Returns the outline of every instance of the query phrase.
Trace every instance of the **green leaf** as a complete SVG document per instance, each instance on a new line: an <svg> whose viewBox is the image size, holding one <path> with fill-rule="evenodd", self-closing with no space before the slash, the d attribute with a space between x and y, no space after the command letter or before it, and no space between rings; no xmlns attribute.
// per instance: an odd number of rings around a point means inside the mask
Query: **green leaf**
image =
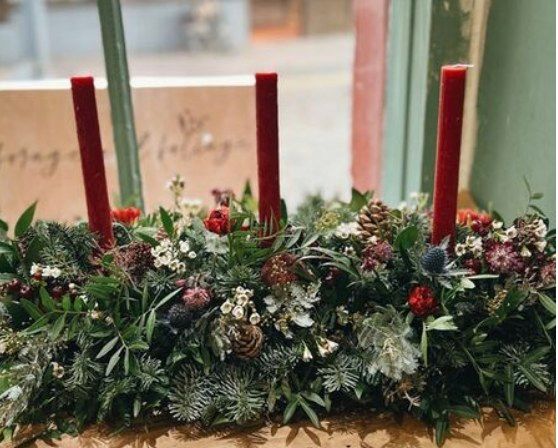
<svg viewBox="0 0 558 448"><path fill-rule="evenodd" d="M313 392L307 393L308 392L304 392L300 394L305 397L307 399L325 408L326 405L324 401L317 393Z"/></svg>
<svg viewBox="0 0 558 448"><path fill-rule="evenodd" d="M101 350L99 352L96 357L96 359L102 358L104 356L113 349L116 344L118 341L118 336L115 336L115 337L105 344Z"/></svg>
<svg viewBox="0 0 558 448"><path fill-rule="evenodd" d="M125 375L128 375L129 371L130 361L130 351L127 347L125 350L124 361L124 369Z"/></svg>
<svg viewBox="0 0 558 448"><path fill-rule="evenodd" d="M426 323L424 321L423 323L423 327L421 339L420 346L421 351L424 362L425 367L429 366L428 365L428 340Z"/></svg>
<svg viewBox="0 0 558 448"><path fill-rule="evenodd" d="M112 355L107 365L105 376L109 376L112 371L118 362L120 358L120 355L124 347L122 346Z"/></svg>
<svg viewBox="0 0 558 448"><path fill-rule="evenodd" d="M65 313L61 315L60 315L54 323L51 328L50 332L49 333L52 340L56 339L60 334L63 329L65 324L66 315Z"/></svg>
<svg viewBox="0 0 558 448"><path fill-rule="evenodd" d="M455 325L453 321L453 316L445 315L447 316L442 316L434 320L427 322L426 329L428 331L436 330L437 331L453 331L459 329Z"/></svg>
<svg viewBox="0 0 558 448"><path fill-rule="evenodd" d="M71 299L70 298L69 294L65 294L62 299L62 307L64 311L70 311L72 307Z"/></svg>
<svg viewBox="0 0 558 448"><path fill-rule="evenodd" d="M41 303L45 309L49 311L53 311L56 310L57 306L53 299L52 299L50 295L44 287L41 287L39 291L39 295L41 300Z"/></svg>
<svg viewBox="0 0 558 448"><path fill-rule="evenodd" d="M295 397L294 400L290 401L286 407L284 411L283 418L283 423L286 424L290 421L298 407L299 403L298 397Z"/></svg>
<svg viewBox="0 0 558 448"><path fill-rule="evenodd" d="M513 311L527 298L528 294L527 292L516 289L509 292L502 304L497 310L496 314L501 320L505 318Z"/></svg>
<svg viewBox="0 0 558 448"><path fill-rule="evenodd" d="M349 207L351 211L356 212L360 211L362 207L366 206L368 202L367 195L363 193L360 192L354 188L352 188L351 193L351 200L349 204Z"/></svg>
<svg viewBox="0 0 558 448"><path fill-rule="evenodd" d="M0 220L0 232L7 232L9 228L7 222L1 219Z"/></svg>
<svg viewBox="0 0 558 448"><path fill-rule="evenodd" d="M156 313L154 309L150 312L146 324L146 337L148 342L150 343L152 338L156 321Z"/></svg>
<svg viewBox="0 0 558 448"><path fill-rule="evenodd" d="M6 254L13 255L15 252L14 248L11 244L3 242L0 242L0 254Z"/></svg>
<svg viewBox="0 0 558 448"><path fill-rule="evenodd" d="M85 304L83 300L79 295L74 301L73 306L74 311L79 312L80 312L85 308Z"/></svg>
<svg viewBox="0 0 558 448"><path fill-rule="evenodd" d="M449 427L449 425L448 421L444 419L445 420L437 420L435 424L435 435L436 443L439 447L440 446L442 445L447 435Z"/></svg>
<svg viewBox="0 0 558 448"><path fill-rule="evenodd" d="M540 302L543 307L550 313L554 316L556 316L556 302L546 295L542 293L539 293L538 296Z"/></svg>
<svg viewBox="0 0 558 448"><path fill-rule="evenodd" d="M170 293L161 300L154 308L154 310L157 310L158 309L169 301L179 293L183 290L182 289L178 289Z"/></svg>
<svg viewBox="0 0 558 448"><path fill-rule="evenodd" d="M460 417L470 419L476 419L480 418L480 414L479 414L478 410L475 409L469 406L461 405L454 405L449 408L449 411L454 414Z"/></svg>
<svg viewBox="0 0 558 448"><path fill-rule="evenodd" d="M532 371L528 368L527 367L520 364L518 368L529 381L532 385L538 389L543 392L547 392L547 388L543 381Z"/></svg>
<svg viewBox="0 0 558 448"><path fill-rule="evenodd" d="M302 408L313 424L317 429L321 428L321 424L319 419L316 413L306 401L304 398L300 397L299 401Z"/></svg>
<svg viewBox="0 0 558 448"><path fill-rule="evenodd" d="M138 395L137 395L134 400L133 409L133 415L135 419L139 414L141 409L142 404L141 403L142 401L140 396Z"/></svg>
<svg viewBox="0 0 558 448"><path fill-rule="evenodd" d="M37 306L29 300L22 298L21 300L20 298L20 303L27 313L35 320L36 320L40 319L43 315L43 314Z"/></svg>
<svg viewBox="0 0 558 448"><path fill-rule="evenodd" d="M409 226L401 231L397 236L395 240L394 245L401 251L405 251L410 249L414 245L417 240L419 236L419 229L415 226Z"/></svg>
<svg viewBox="0 0 558 448"><path fill-rule="evenodd" d="M162 207L160 207L159 212L160 210L160 215L162 224L165 231L169 237L175 236L174 235L174 226L173 221L169 213Z"/></svg>
<svg viewBox="0 0 558 448"><path fill-rule="evenodd" d="M33 220L34 215L37 202L34 202L31 206L27 208L19 218L16 223L14 230L15 237L19 238L27 231L31 224Z"/></svg>
<svg viewBox="0 0 558 448"><path fill-rule="evenodd" d="M515 384L513 372L513 368L511 364L507 364L505 368L505 372L504 393L506 402L509 407L513 406L514 398Z"/></svg>

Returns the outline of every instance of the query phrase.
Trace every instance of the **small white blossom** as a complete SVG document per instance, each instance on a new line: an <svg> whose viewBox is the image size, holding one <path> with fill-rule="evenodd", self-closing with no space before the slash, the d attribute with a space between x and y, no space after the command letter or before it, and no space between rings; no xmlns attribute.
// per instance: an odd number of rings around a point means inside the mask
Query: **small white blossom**
<svg viewBox="0 0 558 448"><path fill-rule="evenodd" d="M536 236L540 238L544 238L546 236L547 232L547 228L545 224L542 220L539 219L536 227L534 232Z"/></svg>
<svg viewBox="0 0 558 448"><path fill-rule="evenodd" d="M521 249L520 254L522 257L527 258L531 257L532 254L526 246L523 246Z"/></svg>
<svg viewBox="0 0 558 448"><path fill-rule="evenodd" d="M229 314L232 310L234 306L231 302L227 301L226 301L221 305L220 309L223 314Z"/></svg>
<svg viewBox="0 0 558 448"><path fill-rule="evenodd" d="M190 251L188 254L188 258L193 259L194 259L198 256L197 255L194 251Z"/></svg>
<svg viewBox="0 0 558 448"><path fill-rule="evenodd" d="M511 226L513 227L509 227L505 232L508 238L512 239L516 237L517 237L518 233L517 230L515 226Z"/></svg>
<svg viewBox="0 0 558 448"><path fill-rule="evenodd" d="M58 278L61 274L62 273L60 269L56 267L55 267L51 269L51 277L56 278Z"/></svg>
<svg viewBox="0 0 558 448"><path fill-rule="evenodd" d="M251 314L249 318L249 322L253 325L257 325L261 320L261 316L256 312L255 312Z"/></svg>
<svg viewBox="0 0 558 448"><path fill-rule="evenodd" d="M318 349L320 356L324 357L336 351L339 345L335 342L327 339L322 339L318 345Z"/></svg>
<svg viewBox="0 0 558 448"><path fill-rule="evenodd" d="M64 375L64 367L56 362L52 362L51 364L53 369L53 375L54 377L59 379L63 377Z"/></svg>
<svg viewBox="0 0 558 448"><path fill-rule="evenodd" d="M304 344L304 348L302 356L302 360L305 362L307 362L314 358L313 357L313 356L306 344Z"/></svg>
<svg viewBox="0 0 558 448"><path fill-rule="evenodd" d="M342 223L338 225L334 232L335 236L340 239L345 240L353 236L357 236L359 231L358 229L358 225L355 221L350 223Z"/></svg>
<svg viewBox="0 0 558 448"><path fill-rule="evenodd" d="M457 243L455 247L455 252L457 256L461 256L465 255L466 251L466 245L461 243Z"/></svg>
<svg viewBox="0 0 558 448"><path fill-rule="evenodd" d="M502 228L503 224L503 222L494 220L491 225L494 230L498 230Z"/></svg>
<svg viewBox="0 0 558 448"><path fill-rule="evenodd" d="M103 314L99 311L97 310L93 310L88 313L88 314L91 319L96 320L100 319L102 315Z"/></svg>
<svg viewBox="0 0 558 448"><path fill-rule="evenodd" d="M543 252L547 244L547 241L543 240L539 241L534 243L536 247L539 252Z"/></svg>
<svg viewBox="0 0 558 448"><path fill-rule="evenodd" d="M189 242L185 241L181 241L179 244L179 248L180 252L184 253L188 253L190 250L190 246Z"/></svg>
<svg viewBox="0 0 558 448"><path fill-rule="evenodd" d="M35 263L33 263L30 269L30 274L33 275L34 275L41 272L42 269L41 266Z"/></svg>
<svg viewBox="0 0 558 448"><path fill-rule="evenodd" d="M244 316L245 312L243 307L239 306L235 306L232 311L232 315L237 319L242 319Z"/></svg>

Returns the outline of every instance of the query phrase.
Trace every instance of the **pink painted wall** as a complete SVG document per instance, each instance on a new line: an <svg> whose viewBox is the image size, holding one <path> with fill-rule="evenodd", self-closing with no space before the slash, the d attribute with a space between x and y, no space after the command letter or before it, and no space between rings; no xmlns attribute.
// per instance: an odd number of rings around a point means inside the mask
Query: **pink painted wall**
<svg viewBox="0 0 558 448"><path fill-rule="evenodd" d="M355 54L353 75L352 136L352 160L351 171L354 187L361 191L372 189L379 193L381 188L384 94L387 58L387 34L389 7L389 0L353 0L353 7L355 26Z"/></svg>

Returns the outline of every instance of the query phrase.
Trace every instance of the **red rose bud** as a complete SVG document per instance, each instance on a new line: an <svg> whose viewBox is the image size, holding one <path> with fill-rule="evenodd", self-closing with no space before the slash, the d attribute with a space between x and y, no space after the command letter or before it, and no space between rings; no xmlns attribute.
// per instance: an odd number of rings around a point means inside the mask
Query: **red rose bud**
<svg viewBox="0 0 558 448"><path fill-rule="evenodd" d="M411 291L408 298L408 304L413 314L418 317L424 318L434 313L437 309L438 304L433 292L432 289L426 286L415 286Z"/></svg>
<svg viewBox="0 0 558 448"><path fill-rule="evenodd" d="M219 235L224 235L230 232L229 208L225 206L221 206L221 207L211 210L208 216L204 221L204 224L207 230L208 230Z"/></svg>
<svg viewBox="0 0 558 448"><path fill-rule="evenodd" d="M480 235L486 235L489 231L492 220L491 216L485 213L481 213L469 208L467 208L458 210L456 220L460 225L467 226L471 228L474 232Z"/></svg>
<svg viewBox="0 0 558 448"><path fill-rule="evenodd" d="M125 208L118 208L112 210L112 215L114 220L121 223L125 225L132 225L138 220L141 213L140 209L133 207L129 207Z"/></svg>

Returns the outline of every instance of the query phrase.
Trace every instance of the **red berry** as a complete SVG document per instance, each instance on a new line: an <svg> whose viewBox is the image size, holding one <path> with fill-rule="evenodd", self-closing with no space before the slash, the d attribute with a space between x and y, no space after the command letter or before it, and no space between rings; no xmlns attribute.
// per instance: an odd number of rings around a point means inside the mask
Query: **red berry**
<svg viewBox="0 0 558 448"><path fill-rule="evenodd" d="M52 288L51 293L52 297L56 299L60 299L64 294L64 288L61 286L56 286Z"/></svg>
<svg viewBox="0 0 558 448"><path fill-rule="evenodd" d="M7 284L7 288L8 292L13 293L18 292L20 289L22 285L20 280L18 279L13 279Z"/></svg>
<svg viewBox="0 0 558 448"><path fill-rule="evenodd" d="M33 290L30 286L26 285L22 285L19 291L19 296L23 298L28 299L32 298L33 294Z"/></svg>
<svg viewBox="0 0 558 448"><path fill-rule="evenodd" d="M426 317L432 314L437 310L438 304L433 292L432 289L426 286L415 286L411 291L408 298L408 303L411 310L416 317Z"/></svg>

